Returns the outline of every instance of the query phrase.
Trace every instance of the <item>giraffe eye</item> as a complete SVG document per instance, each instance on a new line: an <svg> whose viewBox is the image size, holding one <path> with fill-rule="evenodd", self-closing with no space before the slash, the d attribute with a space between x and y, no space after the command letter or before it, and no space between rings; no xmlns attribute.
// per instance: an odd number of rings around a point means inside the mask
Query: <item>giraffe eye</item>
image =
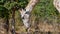
<svg viewBox="0 0 60 34"><path fill-rule="evenodd" d="M30 12L26 12L25 14L30 14Z"/></svg>

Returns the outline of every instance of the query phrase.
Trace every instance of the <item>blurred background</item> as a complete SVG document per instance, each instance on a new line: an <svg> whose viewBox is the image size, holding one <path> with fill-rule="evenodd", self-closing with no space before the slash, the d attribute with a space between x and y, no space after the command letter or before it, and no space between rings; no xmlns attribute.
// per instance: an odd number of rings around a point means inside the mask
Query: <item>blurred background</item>
<svg viewBox="0 0 60 34"><path fill-rule="evenodd" d="M29 31L30 34L60 34L60 15L59 12L56 10L56 8L54 7L54 5L53 5L53 0L39 0L39 2L35 5L34 9L32 11L30 16L30 24L31 24L31 26ZM9 19L9 29L11 29L11 17L12 17L12 14L11 13L14 10L11 8L16 5L16 4L21 7L20 8L25 8L29 1L29 0L20 0L18 1L18 0L16 0L16 2L15 1L10 3L10 1L6 0L4 1L4 0L0 0L0 34L6 34L7 32L6 32L6 26L5 26L5 23L6 23L6 18L8 18ZM27 31L26 31L26 29L23 23L22 23L22 20L21 17L19 13L17 10L15 11L15 30L17 33L19 33L19 34L26 34ZM2 11L4 11L3 13ZM7 8L7 9L4 8ZM7 9L9 9L7 10ZM17 3L18 3L18 4ZM8 11L9 10L9 11ZM9 16L9 17L8 17Z"/></svg>

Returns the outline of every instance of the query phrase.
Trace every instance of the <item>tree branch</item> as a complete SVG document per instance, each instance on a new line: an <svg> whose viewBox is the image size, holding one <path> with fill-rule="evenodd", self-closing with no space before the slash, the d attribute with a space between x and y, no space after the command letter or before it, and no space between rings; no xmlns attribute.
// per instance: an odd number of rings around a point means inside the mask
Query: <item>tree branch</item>
<svg viewBox="0 0 60 34"><path fill-rule="evenodd" d="M33 8L36 4L38 1L39 0L30 0L30 1L26 7L25 9L27 9L25 10L31 12Z"/></svg>

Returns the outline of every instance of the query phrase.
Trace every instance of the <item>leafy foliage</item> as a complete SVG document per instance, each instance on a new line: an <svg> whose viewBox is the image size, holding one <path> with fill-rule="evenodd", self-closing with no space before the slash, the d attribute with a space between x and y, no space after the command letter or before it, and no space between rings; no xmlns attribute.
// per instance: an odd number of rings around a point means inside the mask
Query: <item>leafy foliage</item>
<svg viewBox="0 0 60 34"><path fill-rule="evenodd" d="M58 12L53 5L53 0L40 0L40 1L36 6L33 12L33 14L37 16L44 17L56 16L56 14L57 16L56 11Z"/></svg>
<svg viewBox="0 0 60 34"><path fill-rule="evenodd" d="M9 14L8 11L9 10L4 7L0 6L0 17L2 17L3 19L3 17L7 18Z"/></svg>
<svg viewBox="0 0 60 34"><path fill-rule="evenodd" d="M44 22L45 20L47 24L47 22L51 24L52 23L58 23L56 22L60 21L60 18L58 17L60 17L58 12L54 6L53 4L53 0L40 0L35 7L31 14L35 17L32 18L36 17L42 20Z"/></svg>
<svg viewBox="0 0 60 34"><path fill-rule="evenodd" d="M15 10L17 10L18 8L25 8L25 7L28 4L28 0L0 0L0 16L2 16L3 13L3 16L5 17L7 15L7 13L11 12L11 10L13 10L15 6ZM8 9L6 10L6 9ZM6 12L8 12L6 13ZM6 14L6 15L5 14Z"/></svg>
<svg viewBox="0 0 60 34"><path fill-rule="evenodd" d="M28 1L26 0L16 0L12 2L10 1L9 1L4 4L4 8L5 7L10 10L12 7L19 6L19 8L25 8L26 4L27 6Z"/></svg>

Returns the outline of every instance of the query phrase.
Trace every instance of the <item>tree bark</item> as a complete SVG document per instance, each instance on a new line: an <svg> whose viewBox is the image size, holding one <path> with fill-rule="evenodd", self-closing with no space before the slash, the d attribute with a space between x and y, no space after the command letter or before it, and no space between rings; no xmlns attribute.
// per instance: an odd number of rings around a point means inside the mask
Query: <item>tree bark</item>
<svg viewBox="0 0 60 34"><path fill-rule="evenodd" d="M60 14L60 0L54 0L53 3L54 7L59 11Z"/></svg>
<svg viewBox="0 0 60 34"><path fill-rule="evenodd" d="M8 34L9 30L9 17L7 17L6 20L5 29L6 27L7 34Z"/></svg>
<svg viewBox="0 0 60 34"><path fill-rule="evenodd" d="M15 9L13 7L12 16L12 23L11 24L12 28L11 32L12 34L16 34L15 31Z"/></svg>
<svg viewBox="0 0 60 34"><path fill-rule="evenodd" d="M30 11L31 12L33 8L36 4L38 1L39 0L30 0L30 1L26 7L24 11L24 9L19 9L19 11L21 15L22 20L26 28L29 28L30 26L29 19L30 15Z"/></svg>

